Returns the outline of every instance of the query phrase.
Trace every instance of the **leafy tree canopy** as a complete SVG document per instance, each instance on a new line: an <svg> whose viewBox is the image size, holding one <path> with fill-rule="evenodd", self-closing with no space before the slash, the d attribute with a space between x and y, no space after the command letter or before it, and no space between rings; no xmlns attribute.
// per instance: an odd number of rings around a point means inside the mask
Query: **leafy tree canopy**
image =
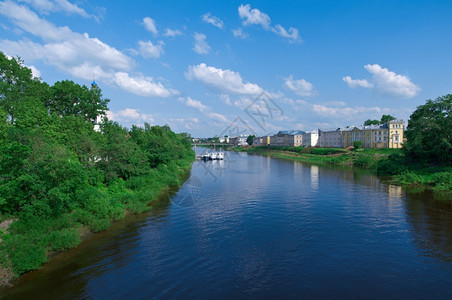
<svg viewBox="0 0 452 300"><path fill-rule="evenodd" d="M380 121L376 120L371 120L369 119L364 122L364 126L375 125L381 124L380 123Z"/></svg>
<svg viewBox="0 0 452 300"><path fill-rule="evenodd" d="M255 135L250 135L247 137L247 141L248 145L252 145L253 141L255 137Z"/></svg>
<svg viewBox="0 0 452 300"><path fill-rule="evenodd" d="M396 118L390 115L382 115L380 122L380 124L383 124L396 119Z"/></svg>
<svg viewBox="0 0 452 300"><path fill-rule="evenodd" d="M452 106L452 93L444 96L439 97L435 100L427 100L426 104L419 106L410 117L406 133L407 141L404 145L405 154L412 160L420 160L444 164L452 162L452 118L451 114Z"/></svg>

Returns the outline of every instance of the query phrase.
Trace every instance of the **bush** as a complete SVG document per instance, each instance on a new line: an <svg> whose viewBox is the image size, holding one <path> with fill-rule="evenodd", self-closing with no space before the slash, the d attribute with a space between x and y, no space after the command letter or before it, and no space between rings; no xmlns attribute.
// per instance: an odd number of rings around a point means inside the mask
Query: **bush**
<svg viewBox="0 0 452 300"><path fill-rule="evenodd" d="M47 237L47 241L50 247L53 251L61 251L76 247L80 242L80 239L77 230L73 229L63 229L65 230L55 231L51 232Z"/></svg>
<svg viewBox="0 0 452 300"><path fill-rule="evenodd" d="M432 178L432 182L435 186L436 189L443 190L452 190L452 173L450 172L439 172L441 173L437 173L433 174Z"/></svg>
<svg viewBox="0 0 452 300"><path fill-rule="evenodd" d="M354 141L354 148L355 150L360 149L361 149L362 145L362 141Z"/></svg>
<svg viewBox="0 0 452 300"><path fill-rule="evenodd" d="M364 167L369 167L373 162L373 158L367 155L361 155L353 161L353 164L357 166Z"/></svg>

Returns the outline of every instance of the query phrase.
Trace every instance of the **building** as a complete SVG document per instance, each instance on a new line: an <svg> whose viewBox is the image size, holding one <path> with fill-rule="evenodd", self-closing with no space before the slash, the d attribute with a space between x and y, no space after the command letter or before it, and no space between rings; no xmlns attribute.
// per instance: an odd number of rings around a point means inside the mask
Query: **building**
<svg viewBox="0 0 452 300"><path fill-rule="evenodd" d="M346 148L354 145L354 141L362 141L362 148L402 148L403 140L404 125L403 120L393 120L384 124L364 126L348 126L344 128L338 128L334 130L319 130L319 147L329 147Z"/></svg>
<svg viewBox="0 0 452 300"><path fill-rule="evenodd" d="M302 146L305 147L314 147L318 145L318 140L319 136L318 131L315 131L311 132L306 132L302 134Z"/></svg>
<svg viewBox="0 0 452 300"><path fill-rule="evenodd" d="M341 128L336 128L338 129L322 130L319 129L318 144L321 147L327 147L342 148L343 146L342 141L342 137Z"/></svg>
<svg viewBox="0 0 452 300"><path fill-rule="evenodd" d="M248 145L247 141L248 135L242 135L238 136L229 138L229 144L234 145Z"/></svg>
<svg viewBox="0 0 452 300"><path fill-rule="evenodd" d="M302 135L306 132L299 130L291 130L289 131L280 131L276 134L270 137L270 145L273 146L290 146L294 147L301 146L302 144Z"/></svg>

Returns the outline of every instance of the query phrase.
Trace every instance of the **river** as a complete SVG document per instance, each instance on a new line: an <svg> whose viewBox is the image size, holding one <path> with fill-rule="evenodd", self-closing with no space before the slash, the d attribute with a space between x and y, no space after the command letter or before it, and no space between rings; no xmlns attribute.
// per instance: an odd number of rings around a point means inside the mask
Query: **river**
<svg viewBox="0 0 452 300"><path fill-rule="evenodd" d="M150 213L129 217L115 224L111 230L91 236L77 248L58 255L40 270L26 274L14 283L15 287L2 290L0 295L6 299L137 299L199 298L212 299L257 298L452 298L452 202L435 198L432 192L412 192L384 182L365 171L346 168L323 167L244 153L227 152L226 159L222 161L195 162L190 177L178 191L168 196Z"/></svg>

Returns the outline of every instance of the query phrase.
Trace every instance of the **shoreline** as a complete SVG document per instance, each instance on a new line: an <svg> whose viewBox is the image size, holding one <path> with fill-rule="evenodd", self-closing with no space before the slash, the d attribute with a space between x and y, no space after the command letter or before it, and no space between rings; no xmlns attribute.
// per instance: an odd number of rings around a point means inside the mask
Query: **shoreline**
<svg viewBox="0 0 452 300"><path fill-rule="evenodd" d="M432 189L439 192L452 193L452 167L448 166L440 167L434 167L417 164L408 164L403 162L395 161L392 156L397 157L402 154L402 149L360 149L356 151L338 148L309 148L287 147L253 146L232 146L227 149L228 151L243 152L274 157L318 165L330 165L350 167L352 168L356 167L366 169L376 176L385 177L385 180L392 184L408 187L409 186L427 189Z"/></svg>
<svg viewBox="0 0 452 300"><path fill-rule="evenodd" d="M62 250L56 250L46 249L46 261L37 268L22 273L18 275L14 274L11 266L3 267L0 263L0 291L14 286L13 282L15 282L24 275L31 272L36 271L56 257L68 251L76 248L87 239L94 238L96 234L108 231L117 223L123 221L130 216L135 216L148 213L154 209L159 207L158 203L162 203L166 199L162 199L167 195L170 196L180 188L189 177L189 174L194 160L193 159L188 167L180 167L177 173L173 173L176 175L177 184L175 185L171 181L165 186L157 188L160 190L155 195L145 206L145 208L139 211L124 208L123 213L120 218L111 219L108 227L100 230L93 230L89 225L83 224L76 224L76 226L70 228L70 230L76 231L78 239L77 244ZM8 229L12 223L19 220L17 217L13 220L7 219L0 223L8 225L2 227L3 235L8 234ZM66 215L71 216L73 212ZM0 246L2 240L0 238Z"/></svg>

